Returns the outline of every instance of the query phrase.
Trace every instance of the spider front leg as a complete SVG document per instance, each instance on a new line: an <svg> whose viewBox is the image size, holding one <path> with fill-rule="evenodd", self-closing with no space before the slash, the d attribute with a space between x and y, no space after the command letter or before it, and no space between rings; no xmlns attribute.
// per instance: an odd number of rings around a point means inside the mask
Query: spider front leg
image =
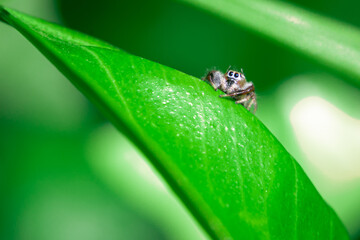
<svg viewBox="0 0 360 240"><path fill-rule="evenodd" d="M231 97L243 95L247 94L254 91L255 90L253 85L251 85L245 89L241 90L240 91L228 94L221 95L218 97L226 97L230 96Z"/></svg>
<svg viewBox="0 0 360 240"><path fill-rule="evenodd" d="M240 92L231 93L229 94L220 95L218 96L222 98L223 97L230 97L242 95L243 94L240 90Z"/></svg>

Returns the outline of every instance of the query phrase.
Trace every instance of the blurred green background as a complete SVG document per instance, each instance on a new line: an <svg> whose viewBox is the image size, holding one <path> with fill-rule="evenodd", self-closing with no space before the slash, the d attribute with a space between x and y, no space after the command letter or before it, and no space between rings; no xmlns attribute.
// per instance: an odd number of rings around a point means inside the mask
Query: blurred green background
<svg viewBox="0 0 360 240"><path fill-rule="evenodd" d="M208 238L181 203L132 143L114 129L90 103L26 40L17 32L4 24L0 24L0 182L1 192L0 219L1 239L202 239ZM0 4L67 26L109 42L131 53L163 64L200 78L209 70L214 68L225 71L229 65L236 69L243 68L248 79L254 82L257 90L259 109L257 115L300 163L324 198L337 212L354 239L360 237L360 90L355 86L349 85L345 79L318 65L310 59L303 58L283 47L206 13L175 1L156 0L152 1L76 0L3 0ZM360 27L359 2L354 0L338 1L293 1L288 2L341 21Z"/></svg>

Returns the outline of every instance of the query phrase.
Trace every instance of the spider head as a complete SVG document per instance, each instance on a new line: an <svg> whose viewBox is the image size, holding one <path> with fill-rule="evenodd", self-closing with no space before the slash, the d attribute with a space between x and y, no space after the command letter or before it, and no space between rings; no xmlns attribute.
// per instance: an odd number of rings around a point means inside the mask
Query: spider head
<svg viewBox="0 0 360 240"><path fill-rule="evenodd" d="M225 77L229 80L238 81L244 79L245 79L245 75L241 72L234 71L232 70L228 70L225 75Z"/></svg>

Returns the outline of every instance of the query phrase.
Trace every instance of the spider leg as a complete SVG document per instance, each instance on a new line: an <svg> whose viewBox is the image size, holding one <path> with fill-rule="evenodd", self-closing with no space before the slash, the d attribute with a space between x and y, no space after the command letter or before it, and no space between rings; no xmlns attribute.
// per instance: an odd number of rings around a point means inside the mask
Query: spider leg
<svg viewBox="0 0 360 240"><path fill-rule="evenodd" d="M250 110L251 106L254 105L254 109L253 113L255 113L257 109L257 104L256 97L255 93L251 93L250 96L251 101L249 103L247 107L248 110Z"/></svg>
<svg viewBox="0 0 360 240"><path fill-rule="evenodd" d="M240 92L236 92L234 93L219 95L219 97L229 97L241 95L243 94Z"/></svg>
<svg viewBox="0 0 360 240"><path fill-rule="evenodd" d="M253 85L250 85L250 86L240 91L228 94L221 95L218 97L226 97L230 96L231 97L236 96L243 95L253 92L255 90Z"/></svg>
<svg viewBox="0 0 360 240"><path fill-rule="evenodd" d="M213 75L215 71L210 71L212 72L209 72L207 76L202 78L203 81L206 81L207 80L211 85L216 92L218 89L218 87L216 87L213 81Z"/></svg>
<svg viewBox="0 0 360 240"><path fill-rule="evenodd" d="M214 89L216 92L218 89L211 80L209 81L211 85Z"/></svg>
<svg viewBox="0 0 360 240"><path fill-rule="evenodd" d="M237 104L242 104L250 100L251 96L252 95L248 95L243 98L234 102Z"/></svg>

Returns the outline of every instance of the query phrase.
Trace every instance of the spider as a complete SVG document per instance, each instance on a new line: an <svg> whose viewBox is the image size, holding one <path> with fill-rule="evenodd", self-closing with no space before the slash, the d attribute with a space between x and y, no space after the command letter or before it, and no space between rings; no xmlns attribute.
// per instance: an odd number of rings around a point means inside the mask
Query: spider
<svg viewBox="0 0 360 240"><path fill-rule="evenodd" d="M232 70L228 70L224 75L221 71L213 70L208 73L206 77L201 80L207 80L211 84L215 91L220 90L226 94L218 96L220 97L231 97L235 99L235 104L241 104L250 111L251 106L254 105L254 113L256 112L257 108L256 96L254 90L255 90L254 86L252 82L247 82L243 71L239 72Z"/></svg>

